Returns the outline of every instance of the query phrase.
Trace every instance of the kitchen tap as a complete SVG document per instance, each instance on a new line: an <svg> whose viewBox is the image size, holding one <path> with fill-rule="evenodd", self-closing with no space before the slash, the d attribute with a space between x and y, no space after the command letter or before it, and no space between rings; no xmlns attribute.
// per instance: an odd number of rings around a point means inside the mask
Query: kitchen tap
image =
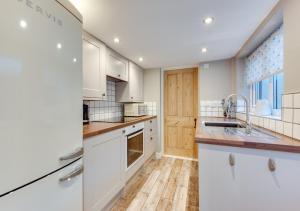
<svg viewBox="0 0 300 211"><path fill-rule="evenodd" d="M230 105L229 104L230 99L234 97L234 96L239 97L240 97L244 100L246 109L246 133L250 134L252 129L250 121L249 113L250 113L249 101L248 100L245 96L238 94L232 94L227 97L226 97L225 101L225 105L226 107ZM228 110L227 108L226 110Z"/></svg>

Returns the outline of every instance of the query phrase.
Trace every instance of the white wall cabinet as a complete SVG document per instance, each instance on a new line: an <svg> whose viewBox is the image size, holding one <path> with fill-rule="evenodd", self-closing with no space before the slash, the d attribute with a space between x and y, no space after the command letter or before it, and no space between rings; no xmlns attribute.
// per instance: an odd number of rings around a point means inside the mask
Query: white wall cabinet
<svg viewBox="0 0 300 211"><path fill-rule="evenodd" d="M106 100L106 75L105 71L106 63L106 49L105 45L94 39L90 35L85 34L83 41L83 98L89 100Z"/></svg>
<svg viewBox="0 0 300 211"><path fill-rule="evenodd" d="M144 70L135 64L131 62L129 62L129 79L128 83L124 82L118 82L116 88L116 100L119 102L143 102L144 100L144 94L143 90L144 84Z"/></svg>
<svg viewBox="0 0 300 211"><path fill-rule="evenodd" d="M84 211L97 211L102 210L119 191L123 188L124 184L124 168L125 160L124 147L123 143L125 142L124 137L121 130L117 130L105 134L89 138L84 140Z"/></svg>
<svg viewBox="0 0 300 211"><path fill-rule="evenodd" d="M200 193L200 210L205 211L241 211L265 211L267 210L278 211L286 210L293 211L299 210L300 203L298 197L300 193L299 177L300 173L300 155L295 153L289 153L261 150L209 145L198 144L199 154L199 178L202 178L199 182ZM269 171L268 162L270 158L274 160L276 165L276 170L273 172ZM233 155L235 162L235 166L229 166L229 154Z"/></svg>
<svg viewBox="0 0 300 211"><path fill-rule="evenodd" d="M111 77L124 81L128 81L128 60L124 58L115 52L110 49L107 49L106 54L107 63L106 64L106 74Z"/></svg>

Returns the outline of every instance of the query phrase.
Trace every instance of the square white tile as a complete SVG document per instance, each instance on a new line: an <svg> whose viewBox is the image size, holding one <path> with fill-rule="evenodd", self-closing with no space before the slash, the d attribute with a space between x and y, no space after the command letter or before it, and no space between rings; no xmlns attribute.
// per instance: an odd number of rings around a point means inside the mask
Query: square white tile
<svg viewBox="0 0 300 211"><path fill-rule="evenodd" d="M270 130L275 131L276 131L276 121L272 119L270 119L269 128Z"/></svg>
<svg viewBox="0 0 300 211"><path fill-rule="evenodd" d="M294 97L294 106L292 107L296 108L299 108L300 110L300 92L299 94L295 94Z"/></svg>
<svg viewBox="0 0 300 211"><path fill-rule="evenodd" d="M285 108L283 110L283 120L286 122L291 122L289 123L293 122L293 109L289 109Z"/></svg>
<svg viewBox="0 0 300 211"><path fill-rule="evenodd" d="M270 119L266 118L264 118L263 123L264 121L263 126L264 128L269 129L269 127Z"/></svg>
<svg viewBox="0 0 300 211"><path fill-rule="evenodd" d="M283 107L286 108L292 108L293 106L293 94L289 94L287 95L283 95L283 101L282 99Z"/></svg>
<svg viewBox="0 0 300 211"><path fill-rule="evenodd" d="M294 109L294 118L293 119L294 123L300 124L300 109Z"/></svg>
<svg viewBox="0 0 300 211"><path fill-rule="evenodd" d="M282 134L284 133L283 122L281 121L276 121L276 132Z"/></svg>
<svg viewBox="0 0 300 211"><path fill-rule="evenodd" d="M291 137L293 136L293 124L292 123L288 123L284 122L284 135Z"/></svg>
<svg viewBox="0 0 300 211"><path fill-rule="evenodd" d="M300 125L296 124L293 124L293 138L296 139L300 140Z"/></svg>

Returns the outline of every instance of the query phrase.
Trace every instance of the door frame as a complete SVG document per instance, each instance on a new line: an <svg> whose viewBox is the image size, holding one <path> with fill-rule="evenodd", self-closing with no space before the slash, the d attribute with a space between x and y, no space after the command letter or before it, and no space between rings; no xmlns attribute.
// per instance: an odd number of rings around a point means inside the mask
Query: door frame
<svg viewBox="0 0 300 211"><path fill-rule="evenodd" d="M164 122L165 117L164 112L164 91L165 93L164 87L165 79L164 75L166 71L181 69L196 68L198 69L198 109L197 107L198 112L198 116L199 116L199 112L200 92L200 70L201 72L200 64L195 65L181 66L175 67L171 67L161 68L161 72L160 79L161 77L160 84L160 88L161 86L160 93L160 99L161 97L160 104L161 117L160 120L160 130L161 128L160 137L160 151L156 156L157 158L161 158L164 154L165 151L164 147L165 143ZM191 160L196 160L197 162L197 159L193 159L184 157L173 156L173 157L186 159Z"/></svg>

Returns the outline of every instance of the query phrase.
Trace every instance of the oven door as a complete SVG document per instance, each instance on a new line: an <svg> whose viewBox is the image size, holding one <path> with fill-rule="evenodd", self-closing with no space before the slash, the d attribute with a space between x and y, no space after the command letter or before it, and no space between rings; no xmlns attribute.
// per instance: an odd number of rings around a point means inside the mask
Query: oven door
<svg viewBox="0 0 300 211"><path fill-rule="evenodd" d="M144 133L143 129L142 129L128 135L127 138L127 168L128 168L134 164L140 158L141 158L144 153Z"/></svg>

